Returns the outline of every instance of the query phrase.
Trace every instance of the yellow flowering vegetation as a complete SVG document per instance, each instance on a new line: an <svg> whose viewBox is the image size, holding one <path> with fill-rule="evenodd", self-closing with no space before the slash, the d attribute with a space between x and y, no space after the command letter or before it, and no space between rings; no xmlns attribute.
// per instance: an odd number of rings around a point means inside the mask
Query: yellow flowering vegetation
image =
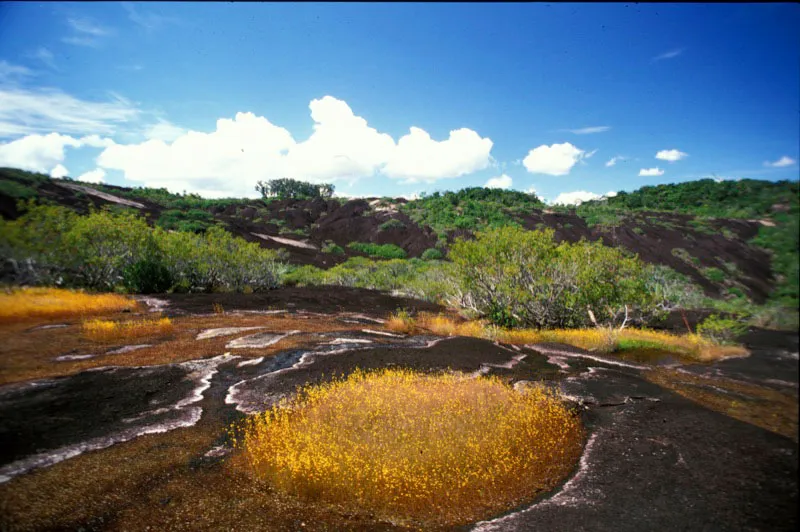
<svg viewBox="0 0 800 532"><path fill-rule="evenodd" d="M125 321L116 321L96 319L87 321L82 324L82 329L85 336L92 340L102 342L107 342L132 339L150 336L163 335L173 332L174 326L171 320L166 317L161 318L135 320Z"/></svg>
<svg viewBox="0 0 800 532"><path fill-rule="evenodd" d="M584 434L578 418L544 387L528 387L518 391L494 377L472 378L460 373L423 374L401 369L387 369L368 373L357 370L345 379L335 379L325 384L301 388L293 399L287 399L266 412L248 417L235 442L255 475L277 489L307 500L333 504L350 512L366 512L400 525L435 526L463 524L508 510L557 485L571 471L581 452Z"/></svg>
<svg viewBox="0 0 800 532"><path fill-rule="evenodd" d="M136 308L136 301L130 298L115 294L92 294L79 291L54 288L18 288L0 293L0 322L12 322L35 318L63 318L119 311L127 309L132 310Z"/></svg>
<svg viewBox="0 0 800 532"><path fill-rule="evenodd" d="M485 321L471 321L457 322L446 316L439 314L421 313L417 318L411 318L401 311L390 316L386 323L386 327L393 331L410 333L418 329L424 329L438 335L451 336L465 336L489 339L519 345L546 342L561 343L602 353L610 353L638 349L655 349L677 353L696 360L705 361L715 360L731 356L741 356L748 353L743 347L734 345L720 345L697 334L685 334L681 335L645 329L626 328L621 330L606 328L554 329L503 329L489 324Z"/></svg>

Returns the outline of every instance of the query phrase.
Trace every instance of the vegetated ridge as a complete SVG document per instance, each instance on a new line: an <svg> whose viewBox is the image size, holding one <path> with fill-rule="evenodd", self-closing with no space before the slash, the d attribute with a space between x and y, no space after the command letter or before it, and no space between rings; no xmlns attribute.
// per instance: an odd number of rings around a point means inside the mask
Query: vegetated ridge
<svg viewBox="0 0 800 532"><path fill-rule="evenodd" d="M514 224L529 230L551 228L557 241L578 242L581 238L628 250L648 263L665 265L691 279L710 296L743 295L760 304L777 291L797 298L798 182L773 182L750 180L716 182L710 179L645 188L573 207L547 206L533 194L476 187L453 192L436 193L411 201L400 198L370 198L346 200L331 197L332 187L325 189L326 194L311 199L272 197L257 199L205 199L195 194L173 194L164 189L131 188L61 179L5 167L0 170L0 217L14 220L20 215L19 200L34 199L66 206L82 214L101 207L137 212L150 224L177 231L202 232L215 225L264 248L283 250L290 264L330 268L352 257L390 258L443 257L457 236L469 238L479 229Z"/></svg>

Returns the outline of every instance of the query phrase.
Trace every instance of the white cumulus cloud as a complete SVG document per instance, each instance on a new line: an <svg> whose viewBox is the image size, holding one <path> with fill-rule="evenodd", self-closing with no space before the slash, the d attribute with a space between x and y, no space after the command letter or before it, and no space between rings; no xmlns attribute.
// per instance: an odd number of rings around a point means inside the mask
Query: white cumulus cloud
<svg viewBox="0 0 800 532"><path fill-rule="evenodd" d="M796 163L795 160L787 156L784 156L777 160L778 161L770 162L768 161L764 163L765 166L781 168L782 167L787 167L792 165Z"/></svg>
<svg viewBox="0 0 800 532"><path fill-rule="evenodd" d="M507 189L511 187L513 183L513 181L511 177L505 174L495 177L491 178L486 182L485 187L488 188L492 188Z"/></svg>
<svg viewBox="0 0 800 532"><path fill-rule="evenodd" d="M57 164L49 173L51 177L56 178L62 178L69 175L69 172L67 168L61 164Z"/></svg>
<svg viewBox="0 0 800 532"><path fill-rule="evenodd" d="M617 191L610 191L602 195L586 191L574 191L559 194L552 202L552 204L573 205L579 205L584 202L594 200L613 197L617 195Z"/></svg>
<svg viewBox="0 0 800 532"><path fill-rule="evenodd" d="M567 175L575 164L577 164L587 154L582 150L567 142L562 144L554 144L550 146L543 145L531 150L523 160L523 164L528 171L532 173L541 173L556 176Z"/></svg>
<svg viewBox="0 0 800 532"><path fill-rule="evenodd" d="M644 176L648 177L655 176L660 176L664 174L664 170L657 167L656 168L640 169L638 176Z"/></svg>
<svg viewBox="0 0 800 532"><path fill-rule="evenodd" d="M585 191L573 191L559 194L552 202L553 204L572 205L578 205L585 201L598 199L602 196L591 192Z"/></svg>
<svg viewBox="0 0 800 532"><path fill-rule="evenodd" d="M103 169L99 168L95 169L87 172L77 177L77 180L89 183L103 183L106 173Z"/></svg>
<svg viewBox="0 0 800 532"><path fill-rule="evenodd" d="M46 135L29 135L7 143L0 143L0 166L18 168L38 172L47 173L57 165L65 160L65 147L81 147L81 142L73 137L56 133L51 133Z"/></svg>
<svg viewBox="0 0 800 532"><path fill-rule="evenodd" d="M106 148L97 159L98 167L120 170L127 179L173 190L191 190L206 194L226 192L230 194L253 196L255 181L285 177L315 182L352 181L380 174L409 183L456 177L486 168L490 164L492 141L467 128L451 131L448 140L436 141L424 130L414 127L396 143L392 137L371 127L364 118L355 115L346 102L329 96L311 101L309 107L314 125L313 134L306 140L297 142L289 131L254 113L237 113L233 119L219 119L213 132L187 131L173 140L152 138L139 144L115 144Z"/></svg>
<svg viewBox="0 0 800 532"><path fill-rule="evenodd" d="M670 150L662 150L658 152L655 157L657 159L672 162L678 161L688 156L688 154L675 149Z"/></svg>
<svg viewBox="0 0 800 532"><path fill-rule="evenodd" d="M484 169L490 165L490 153L493 143L489 138L482 138L475 131L464 128L451 131L447 140L439 141L433 140L428 133L419 128L411 127L410 133L400 138L397 145L382 172L389 177L402 179L404 183L425 182L433 182L439 179L458 177Z"/></svg>

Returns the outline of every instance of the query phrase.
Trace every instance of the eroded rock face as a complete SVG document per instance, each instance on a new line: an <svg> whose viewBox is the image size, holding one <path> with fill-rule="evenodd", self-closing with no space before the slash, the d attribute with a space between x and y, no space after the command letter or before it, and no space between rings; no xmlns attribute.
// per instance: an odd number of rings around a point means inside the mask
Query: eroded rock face
<svg viewBox="0 0 800 532"><path fill-rule="evenodd" d="M227 344L226 348L231 349L254 348L263 348L275 344L284 338L293 334L299 333L301 331L291 331L286 333L275 333L267 332L259 333L235 339Z"/></svg>
<svg viewBox="0 0 800 532"><path fill-rule="evenodd" d="M194 404L201 400L219 366L237 358L226 354L213 358L160 366L128 367L107 367L84 371L75 375L0 388L0 483L33 469L54 464L87 451L99 449L146 434L162 432L193 425L200 419L203 410Z"/></svg>
<svg viewBox="0 0 800 532"><path fill-rule="evenodd" d="M221 336L225 336L237 334L244 331L264 329L266 327L229 327L225 328L217 328L207 329L201 332L196 336L196 340L201 340L215 338Z"/></svg>

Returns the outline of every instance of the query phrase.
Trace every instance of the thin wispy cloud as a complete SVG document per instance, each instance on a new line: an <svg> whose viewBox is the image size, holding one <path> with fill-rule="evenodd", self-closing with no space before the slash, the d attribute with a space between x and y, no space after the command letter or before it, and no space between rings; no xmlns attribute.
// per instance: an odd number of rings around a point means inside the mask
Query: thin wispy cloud
<svg viewBox="0 0 800 532"><path fill-rule="evenodd" d="M113 94L109 101L89 101L76 98L57 89L27 89L16 87L0 87L0 139L23 135L50 133L56 131L65 134L89 135L94 134L114 134L121 124L132 123L140 117L140 110L128 100Z"/></svg>
<svg viewBox="0 0 800 532"><path fill-rule="evenodd" d="M0 60L0 82L9 83L14 83L35 75L33 71L25 66L12 64L4 60Z"/></svg>
<svg viewBox="0 0 800 532"><path fill-rule="evenodd" d="M70 17L66 21L72 31L72 35L62 38L62 42L69 44L80 46L95 47L101 44L103 38L113 35L113 30L87 18Z"/></svg>
<svg viewBox="0 0 800 532"><path fill-rule="evenodd" d="M605 164L606 167L610 167L615 166L617 162L622 162L626 160L627 160L627 158L623 156L615 156L608 160Z"/></svg>
<svg viewBox="0 0 800 532"><path fill-rule="evenodd" d="M609 126L594 126L590 127L586 127L577 129L568 129L562 131L567 131L577 135L600 133L605 132L610 130L612 128Z"/></svg>
<svg viewBox="0 0 800 532"><path fill-rule="evenodd" d="M122 2L122 6L127 13L130 21L149 32L154 31L170 23L177 23L178 19L161 15L152 11L143 9L135 4L130 2Z"/></svg>
<svg viewBox="0 0 800 532"><path fill-rule="evenodd" d="M685 50L685 48L677 48L679 49L674 49L661 54L652 58L651 62L657 62L663 60L671 59L680 56Z"/></svg>
<svg viewBox="0 0 800 532"><path fill-rule="evenodd" d="M55 61L54 54L48 49L44 47L40 47L28 56L39 61L49 68L58 71L59 69Z"/></svg>

